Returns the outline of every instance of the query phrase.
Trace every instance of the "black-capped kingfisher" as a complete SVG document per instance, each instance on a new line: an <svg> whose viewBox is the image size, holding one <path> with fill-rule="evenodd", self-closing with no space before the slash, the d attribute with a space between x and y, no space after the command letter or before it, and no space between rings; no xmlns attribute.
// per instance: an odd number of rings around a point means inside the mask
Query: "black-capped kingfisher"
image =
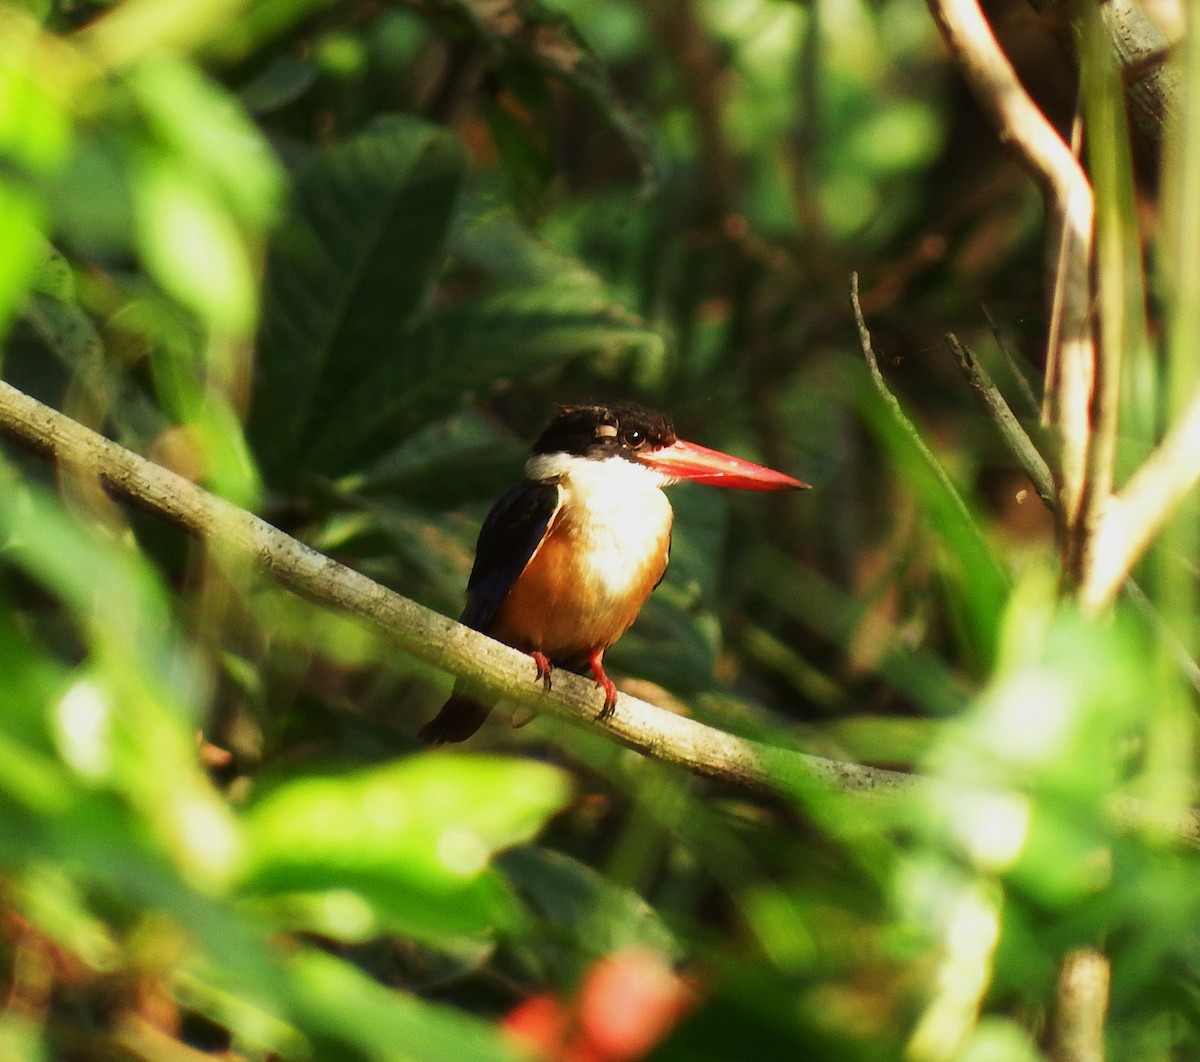
<svg viewBox="0 0 1200 1062"><path fill-rule="evenodd" d="M606 719L614 710L618 690L603 669L603 653L626 632L667 570L674 514L662 488L683 479L729 488L773 491L806 488L806 484L780 472L678 439L667 416L632 403L564 407L532 446L525 467L525 480L502 496L487 515L479 535L461 623L531 655L537 676L549 690L554 665L574 670L588 665L605 698L597 719ZM459 687L419 736L433 744L462 741L479 729L492 707Z"/></svg>

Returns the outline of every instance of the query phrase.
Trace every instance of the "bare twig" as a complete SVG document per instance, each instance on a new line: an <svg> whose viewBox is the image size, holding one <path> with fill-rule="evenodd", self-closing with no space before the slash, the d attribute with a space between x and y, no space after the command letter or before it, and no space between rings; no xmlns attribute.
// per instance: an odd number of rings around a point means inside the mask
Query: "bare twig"
<svg viewBox="0 0 1200 1062"><path fill-rule="evenodd" d="M1012 453L1025 471L1042 501L1054 513L1057 503L1052 474L1048 465L1018 420L983 366L965 345L952 334L947 334L946 339L969 384L980 399Z"/></svg>
<svg viewBox="0 0 1200 1062"><path fill-rule="evenodd" d="M1045 394L1047 420L1060 442L1060 511L1063 530L1067 577L1076 578L1083 556L1086 532L1082 511L1090 434L1090 411L1095 369L1091 317L1090 267L1094 210L1091 186L1072 151L1025 92L975 0L928 0L929 8L956 63L1001 137L1043 189L1055 245L1059 248L1058 305L1052 324L1047 360Z"/></svg>

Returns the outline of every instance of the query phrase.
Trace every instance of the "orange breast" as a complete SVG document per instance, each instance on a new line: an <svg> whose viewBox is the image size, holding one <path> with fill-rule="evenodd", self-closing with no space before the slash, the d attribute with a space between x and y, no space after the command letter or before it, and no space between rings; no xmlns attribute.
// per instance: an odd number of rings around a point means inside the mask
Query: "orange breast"
<svg viewBox="0 0 1200 1062"><path fill-rule="evenodd" d="M670 510L664 499L665 519L623 526L598 522L564 506L541 545L503 602L490 634L525 651L540 650L553 659L566 660L612 644L630 627L666 568L670 541Z"/></svg>

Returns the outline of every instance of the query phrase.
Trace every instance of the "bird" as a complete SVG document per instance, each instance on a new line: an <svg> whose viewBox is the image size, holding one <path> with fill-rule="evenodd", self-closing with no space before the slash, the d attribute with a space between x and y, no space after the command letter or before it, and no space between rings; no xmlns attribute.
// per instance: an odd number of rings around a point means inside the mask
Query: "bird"
<svg viewBox="0 0 1200 1062"><path fill-rule="evenodd" d="M522 481L498 499L481 525L461 623L528 654L545 689L550 690L554 666L578 671L587 665L605 698L596 719L605 721L615 709L618 690L603 668L603 654L625 633L665 574L669 556L674 512L662 489L682 479L727 488L769 491L807 489L808 485L788 475L678 438L668 416L632 402L563 406L530 448ZM478 730L494 706L460 683L437 715L419 730L420 738L432 745L464 741Z"/></svg>

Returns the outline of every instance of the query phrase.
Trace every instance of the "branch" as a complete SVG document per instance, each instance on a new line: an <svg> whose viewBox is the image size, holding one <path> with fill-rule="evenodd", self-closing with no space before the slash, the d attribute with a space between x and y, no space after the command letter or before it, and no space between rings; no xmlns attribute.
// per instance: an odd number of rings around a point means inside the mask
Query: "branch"
<svg viewBox="0 0 1200 1062"><path fill-rule="evenodd" d="M1060 504L1066 551L1064 567L1070 577L1076 577L1082 562L1088 530L1084 507L1090 433L1089 413L1095 381L1095 358L1091 322L1091 290L1090 277L1094 212L1091 185L1071 150L1026 93L975 0L928 0L929 8L958 67L1001 139L1042 187L1058 253L1057 284L1047 355L1044 414L1059 440L1061 465Z"/></svg>
<svg viewBox="0 0 1200 1062"><path fill-rule="evenodd" d="M1122 76L1131 104L1131 111L1141 130L1156 141L1161 140L1164 128L1177 111L1180 97L1180 71L1171 61L1172 42L1146 10L1140 0L1107 0L1101 10L1110 43L1122 71Z"/></svg>
<svg viewBox="0 0 1200 1062"><path fill-rule="evenodd" d="M713 777L761 791L793 792L816 783L851 792L886 791L910 785L913 779L903 774L819 757L740 738L623 694L607 724L595 723L600 701L591 682L565 671L556 672L554 690L548 695L535 680L528 656L427 609L301 543L257 517L213 495L180 476L141 457L0 381L0 432L38 454L80 470L91 470L110 493L249 560L287 589L313 601L360 618L385 631L401 649L424 662L449 671L523 707L553 714L606 734L647 755Z"/></svg>
<svg viewBox="0 0 1200 1062"><path fill-rule="evenodd" d="M1113 599L1140 558L1192 488L1200 481L1200 396L1198 392L1182 416L1162 442L1107 504L1095 533L1087 578L1080 591L1082 604L1089 610L1098 611Z"/></svg>

